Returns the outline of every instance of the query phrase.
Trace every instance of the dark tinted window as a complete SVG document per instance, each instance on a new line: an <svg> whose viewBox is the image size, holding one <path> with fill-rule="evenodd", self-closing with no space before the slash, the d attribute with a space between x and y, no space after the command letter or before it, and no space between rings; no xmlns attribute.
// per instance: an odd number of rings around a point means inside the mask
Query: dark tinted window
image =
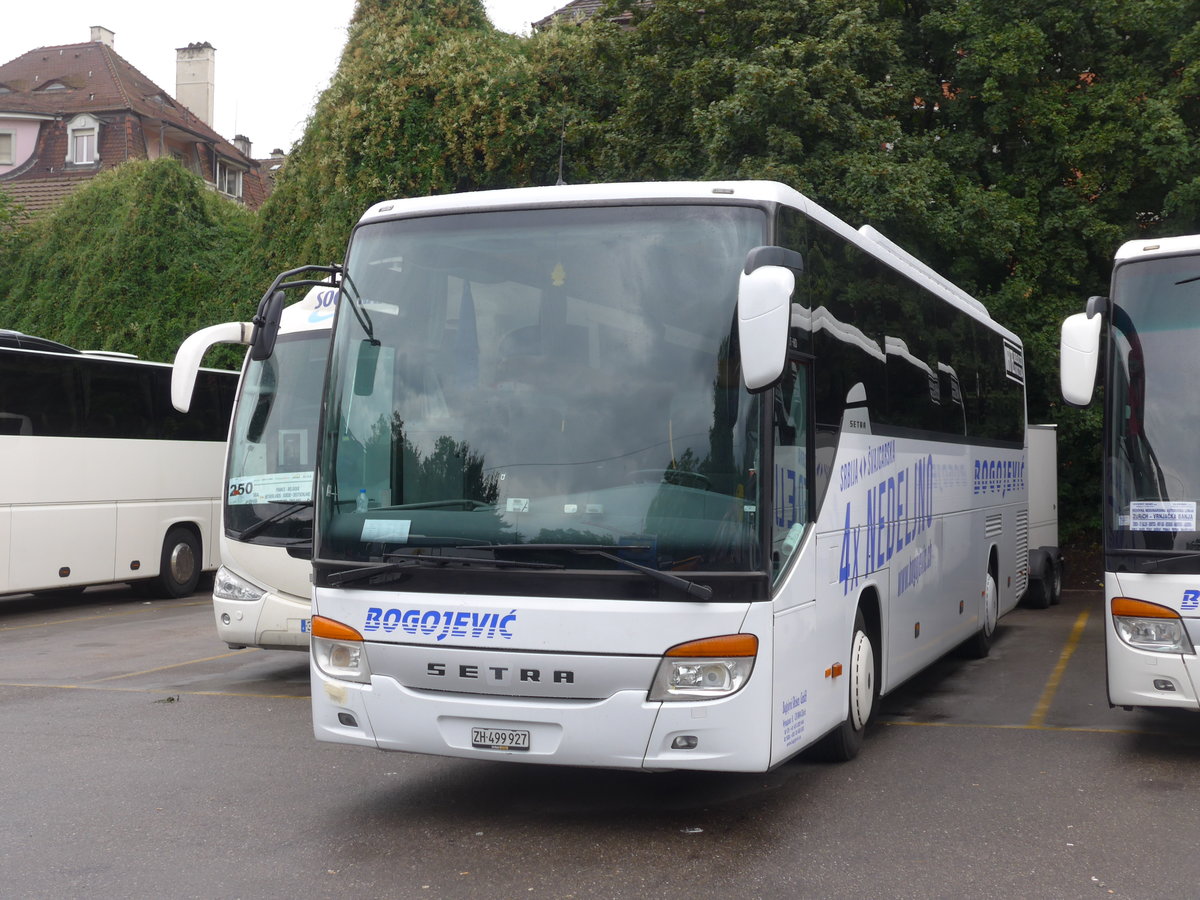
<svg viewBox="0 0 1200 900"><path fill-rule="evenodd" d="M235 373L200 372L190 414L184 415L175 411L170 402L170 367L117 361L86 356L28 352L0 349L0 434L22 434L46 436L225 441L237 380Z"/></svg>

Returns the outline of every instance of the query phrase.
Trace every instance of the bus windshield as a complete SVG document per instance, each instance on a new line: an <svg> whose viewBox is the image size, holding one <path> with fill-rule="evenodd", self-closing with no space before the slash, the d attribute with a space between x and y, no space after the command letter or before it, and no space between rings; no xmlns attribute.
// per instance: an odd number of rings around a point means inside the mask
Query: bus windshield
<svg viewBox="0 0 1200 900"><path fill-rule="evenodd" d="M265 543L291 543L312 538L312 491L321 388L329 342L328 328L281 335L269 360L249 361L243 380L235 419L230 437L225 497L225 532L235 540Z"/></svg>
<svg viewBox="0 0 1200 900"><path fill-rule="evenodd" d="M326 561L384 562L421 555L543 564L563 569L607 569L631 562L659 571L758 571L758 401L745 392L738 366L734 324L738 278L748 250L765 242L766 213L751 206L641 205L510 210L401 219L362 224L351 241L335 333L322 448L318 559Z"/></svg>
<svg viewBox="0 0 1200 900"><path fill-rule="evenodd" d="M1193 255L1145 260L1120 266L1114 275L1111 362L1107 400L1111 427L1107 466L1112 500L1105 513L1109 550L1200 551L1200 535L1197 531L1197 505L1200 500L1200 458L1195 448L1195 388L1185 373L1191 370L1200 338L1200 260ZM1200 559L1192 570L1200 571Z"/></svg>

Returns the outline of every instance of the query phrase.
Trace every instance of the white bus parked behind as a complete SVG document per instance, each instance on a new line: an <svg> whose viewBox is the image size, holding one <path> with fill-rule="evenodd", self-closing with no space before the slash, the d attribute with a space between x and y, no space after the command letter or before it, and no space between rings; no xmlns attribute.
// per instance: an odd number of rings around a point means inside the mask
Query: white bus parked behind
<svg viewBox="0 0 1200 900"><path fill-rule="evenodd" d="M308 650L311 581L312 495L321 389L328 355L330 330L338 296L335 284L299 282L311 287L303 299L285 308L276 299L274 313L267 309L280 285L273 285L261 305L260 316L279 315L279 331L271 354L258 360L253 346L245 359L228 443L220 535L222 564L214 580L214 612L218 636L231 647ZM256 333L253 323L229 323L206 328L189 337L176 353L175 403L185 410L191 398L190 379L208 348L219 342L251 344Z"/></svg>

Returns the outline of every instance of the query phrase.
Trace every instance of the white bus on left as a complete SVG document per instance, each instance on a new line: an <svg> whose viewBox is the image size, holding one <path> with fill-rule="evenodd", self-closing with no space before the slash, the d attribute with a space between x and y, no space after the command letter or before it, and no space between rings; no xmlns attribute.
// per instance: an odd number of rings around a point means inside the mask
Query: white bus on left
<svg viewBox="0 0 1200 900"><path fill-rule="evenodd" d="M196 404L188 415L179 414L170 403L171 366L113 354L89 353L10 331L0 333L0 471L5 472L0 500L0 594L53 591L80 591L90 585L128 582L163 596L184 596L195 590L202 572L217 568L221 463L237 379L235 373L206 369L199 373Z"/></svg>

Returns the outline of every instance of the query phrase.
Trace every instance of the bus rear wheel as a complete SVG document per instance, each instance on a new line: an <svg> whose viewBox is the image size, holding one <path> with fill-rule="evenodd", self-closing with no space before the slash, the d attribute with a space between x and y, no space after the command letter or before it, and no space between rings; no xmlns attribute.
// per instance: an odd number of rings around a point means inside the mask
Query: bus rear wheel
<svg viewBox="0 0 1200 900"><path fill-rule="evenodd" d="M819 742L816 748L818 756L829 761L849 761L857 756L863 744L865 730L873 715L879 694L874 649L871 637L867 630L864 616L860 610L856 614L848 670L849 711L845 721Z"/></svg>
<svg viewBox="0 0 1200 900"><path fill-rule="evenodd" d="M186 527L176 526L169 530L164 541L160 562L159 576L149 584L156 595L168 598L179 598L193 593L199 582L202 564L200 543L194 533Z"/></svg>

